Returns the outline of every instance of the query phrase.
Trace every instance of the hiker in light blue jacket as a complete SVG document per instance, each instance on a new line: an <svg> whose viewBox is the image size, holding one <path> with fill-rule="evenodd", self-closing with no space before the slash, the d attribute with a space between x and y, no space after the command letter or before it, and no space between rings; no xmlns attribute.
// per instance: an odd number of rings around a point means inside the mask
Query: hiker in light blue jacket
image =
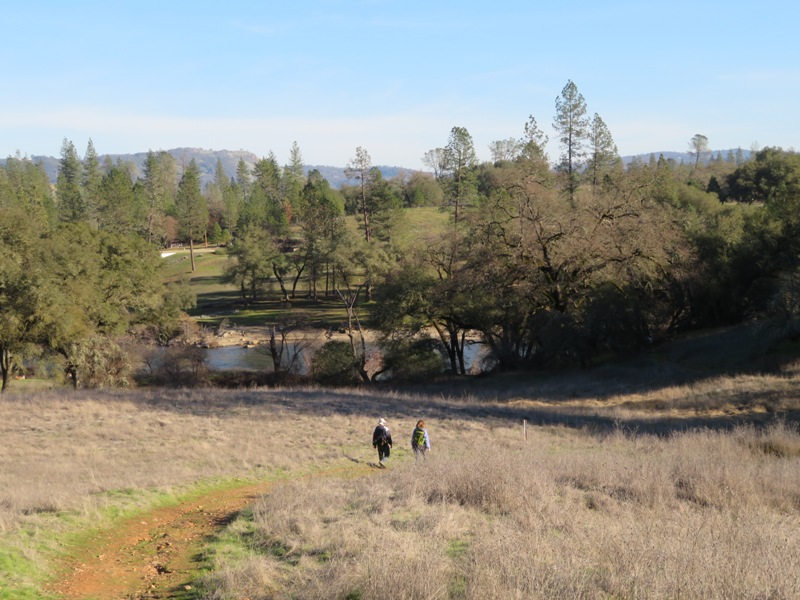
<svg viewBox="0 0 800 600"><path fill-rule="evenodd" d="M424 420L419 420L412 434L411 443L417 462L421 456L425 462L426 461L426 457L431 448L428 434L426 429Z"/></svg>

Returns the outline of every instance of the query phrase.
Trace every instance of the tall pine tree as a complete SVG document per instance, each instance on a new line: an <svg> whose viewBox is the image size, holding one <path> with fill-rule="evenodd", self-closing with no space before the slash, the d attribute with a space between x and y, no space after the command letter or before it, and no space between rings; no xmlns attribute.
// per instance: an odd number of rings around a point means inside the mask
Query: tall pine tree
<svg viewBox="0 0 800 600"><path fill-rule="evenodd" d="M585 156L585 145L588 137L589 121L586 115L587 107L584 99L573 82L569 80L556 100L556 114L553 125L558 134L563 151L557 168L564 176L563 192L569 198L570 203L574 203L576 194L580 184L580 174Z"/></svg>
<svg viewBox="0 0 800 600"><path fill-rule="evenodd" d="M201 191L200 182L200 171L194 159L192 159L182 176L178 186L178 192L176 198L176 208L181 231L189 239L190 245L191 269L193 273L196 267L193 249L193 240L198 239L204 239L208 223L208 209L206 200Z"/></svg>
<svg viewBox="0 0 800 600"><path fill-rule="evenodd" d="M62 143L60 160L56 186L56 195L60 220L66 222L76 222L88 220L88 208L85 202L81 187L82 177L82 164L73 143L65 138Z"/></svg>
<svg viewBox="0 0 800 600"><path fill-rule="evenodd" d="M593 187L599 186L604 176L608 174L620 160L617 149L609 129L601 117L595 112L589 131L589 149L590 153L587 172Z"/></svg>

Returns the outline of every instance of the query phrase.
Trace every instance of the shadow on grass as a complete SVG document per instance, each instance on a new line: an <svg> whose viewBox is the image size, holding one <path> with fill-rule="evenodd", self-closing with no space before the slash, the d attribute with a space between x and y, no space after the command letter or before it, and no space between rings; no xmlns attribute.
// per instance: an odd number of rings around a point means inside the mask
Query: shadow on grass
<svg viewBox="0 0 800 600"><path fill-rule="evenodd" d="M144 390L140 392L118 392L120 400L140 402L180 413L213 414L222 418L230 406L267 406L273 409L323 420L330 416L388 418L392 421L423 419L427 421L479 421L500 426L522 426L524 420L531 426L561 426L601 434L619 431L634 434L664 435L701 428L727 430L745 425L764 426L779 420L789 424L800 424L800 385L787 395L783 379L766 376L756 389L744 392L720 390L720 402L725 402L726 410L702 408L681 410L677 415L667 399L662 406L646 407L604 403L603 397L588 395L592 380L592 373L582 373L579 385L566 373L558 387L552 376L544 385L539 381L517 376L496 379L462 380L439 385L438 392L398 390L379 385L353 389L325 389L308 387L195 390ZM587 393L582 400L575 402L575 389ZM658 394L658 386L653 382L648 391ZM642 384L632 386L642 390Z"/></svg>
<svg viewBox="0 0 800 600"><path fill-rule="evenodd" d="M775 347L763 330L752 328L734 328L683 340L649 350L637 356L583 370L531 373L505 373L475 377L452 378L425 385L395 387L379 384L351 389L326 389L303 386L274 388L172 390L164 389L103 393L108 400L119 398L182 413L214 414L224 418L226 408L235 405L264 405L288 412L320 418L330 415L396 419L475 420L506 425L557 425L600 433L614 431L662 435L699 428L728 429L747 424L759 426L780 420L792 424L800 423L800 370L797 353L771 354L768 350Z"/></svg>

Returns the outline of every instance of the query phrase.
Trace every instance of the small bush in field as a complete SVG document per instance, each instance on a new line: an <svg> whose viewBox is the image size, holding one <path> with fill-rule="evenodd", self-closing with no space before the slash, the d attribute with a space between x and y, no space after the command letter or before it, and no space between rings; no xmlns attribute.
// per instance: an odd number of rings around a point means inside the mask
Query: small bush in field
<svg viewBox="0 0 800 600"><path fill-rule="evenodd" d="M164 354L163 363L157 371L157 378L169 385L184 387L194 387L204 384L208 376L208 371L205 361L205 354L202 348L184 344L176 344L168 348Z"/></svg>
<svg viewBox="0 0 800 600"><path fill-rule="evenodd" d="M72 345L70 349L70 361L75 370L80 387L91 388L127 387L130 383L132 368L129 356L111 339L100 337L92 337Z"/></svg>

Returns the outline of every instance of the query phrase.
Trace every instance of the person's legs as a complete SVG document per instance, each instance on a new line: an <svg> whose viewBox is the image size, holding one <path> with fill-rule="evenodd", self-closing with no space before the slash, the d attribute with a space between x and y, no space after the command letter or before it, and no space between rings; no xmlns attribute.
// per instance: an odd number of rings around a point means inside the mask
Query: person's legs
<svg viewBox="0 0 800 600"><path fill-rule="evenodd" d="M379 459L379 463L381 466L385 466L386 460L389 456L390 452L390 447L387 445L379 445L378 447Z"/></svg>

